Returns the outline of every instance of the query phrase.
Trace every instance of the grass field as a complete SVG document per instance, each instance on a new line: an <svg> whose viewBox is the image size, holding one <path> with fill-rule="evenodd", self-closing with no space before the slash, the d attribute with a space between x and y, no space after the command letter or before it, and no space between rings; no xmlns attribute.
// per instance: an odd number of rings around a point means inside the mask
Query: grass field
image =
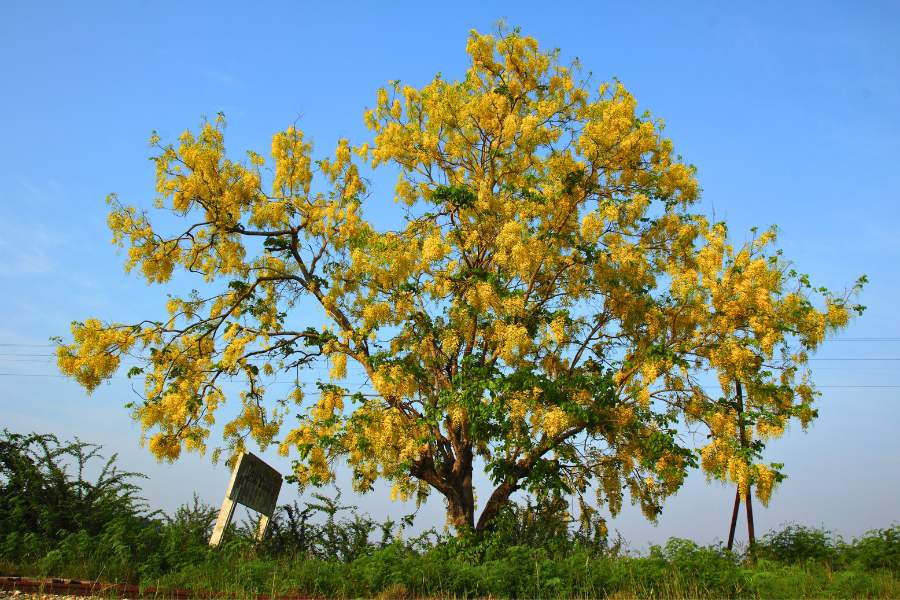
<svg viewBox="0 0 900 600"><path fill-rule="evenodd" d="M354 550L349 521L336 521L329 540L321 528L311 532L326 543L312 545L302 552L286 550L277 536L257 546L249 539L250 528L234 530L220 549L208 549L200 535L172 524L135 531L114 527L94 537L84 532L68 535L50 550L26 535L17 547L12 534L5 539L0 571L7 575L48 576L135 583L162 588L229 593L243 598L257 594L333 597L557 598L900 598L900 580L897 568L900 527L879 531L847 544L822 531L793 527L767 535L755 549L756 559L747 554L734 554L717 547L701 547L687 540L674 539L640 557L557 539L545 545L505 545L501 539L464 540L444 539L425 545L422 539L360 545Z"/></svg>
<svg viewBox="0 0 900 600"><path fill-rule="evenodd" d="M718 546L702 546L686 539L672 539L640 556L625 550L624 541L608 537L604 529L571 522L557 498L512 505L502 512L491 533L458 537L430 530L414 537L403 533L409 522L378 522L333 498L315 494L308 502L278 507L264 542L254 542L255 523L246 522L230 527L220 548L207 546L217 510L196 500L169 515L150 510L140 502L134 474L120 472L109 462L96 482L70 477L59 462L69 457L81 464L95 455L96 448L84 443L63 444L48 436L1 433L0 438L0 575L59 577L249 597L259 594L351 598L900 598L900 524L847 541L827 531L792 525L765 534L751 550L733 553Z"/></svg>

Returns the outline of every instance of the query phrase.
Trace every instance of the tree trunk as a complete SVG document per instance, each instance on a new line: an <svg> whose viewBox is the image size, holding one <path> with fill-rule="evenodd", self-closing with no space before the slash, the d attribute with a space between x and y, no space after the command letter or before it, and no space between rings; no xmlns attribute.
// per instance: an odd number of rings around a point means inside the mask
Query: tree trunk
<svg viewBox="0 0 900 600"><path fill-rule="evenodd" d="M740 381L736 381L736 390L738 406L739 429L740 441L741 447L745 449L748 444L743 416L744 406L742 388ZM747 516L749 546L752 553L755 542L755 532L750 485L748 482L745 501ZM737 513L737 503L735 506L735 517Z"/></svg>
<svg viewBox="0 0 900 600"><path fill-rule="evenodd" d="M748 493L745 500L747 512L748 535L751 554L755 545L755 531L751 497L748 489Z"/></svg>
<svg viewBox="0 0 900 600"><path fill-rule="evenodd" d="M503 508L509 504L511 494L520 488L519 484L520 478L526 476L535 463L546 450L535 452L510 465L511 469L507 479L496 488L488 499L476 523L475 516L475 501L473 485L473 453L471 447L466 442L456 443L453 447L457 452L454 460L436 463L433 455L428 454L413 463L410 474L427 483L445 497L448 521L461 536L466 530L481 533L491 529L494 520Z"/></svg>
<svg viewBox="0 0 900 600"><path fill-rule="evenodd" d="M412 465L411 475L427 483L443 495L447 504L447 513L448 521L460 534L475 527L475 510L474 491L472 483L472 460L456 460L451 468L436 466L431 455L426 455Z"/></svg>
<svg viewBox="0 0 900 600"><path fill-rule="evenodd" d="M728 550L732 550L740 504L740 490L739 487L736 491L731 522L730 525L727 547Z"/></svg>
<svg viewBox="0 0 900 600"><path fill-rule="evenodd" d="M482 511L475 529L480 533L489 530L495 517L499 514L500 510L508 504L510 495L519 488L516 482L506 481L495 489Z"/></svg>
<svg viewBox="0 0 900 600"><path fill-rule="evenodd" d="M449 493L443 493L447 501L448 521L461 533L466 530L472 530L475 526L475 511L474 492L472 484L472 475L471 471L456 482L451 482Z"/></svg>

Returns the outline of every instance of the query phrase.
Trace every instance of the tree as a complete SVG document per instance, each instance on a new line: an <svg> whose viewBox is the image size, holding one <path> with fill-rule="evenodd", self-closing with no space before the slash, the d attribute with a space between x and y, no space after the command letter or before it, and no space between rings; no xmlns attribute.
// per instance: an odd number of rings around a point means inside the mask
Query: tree
<svg viewBox="0 0 900 600"><path fill-rule="evenodd" d="M821 341L826 327L839 328L847 325L847 298L859 293L866 282L866 276L859 278L850 293L838 301L824 288L813 290L807 277L782 264L780 251L768 256L766 252L775 235L774 228L755 238L737 252L729 245L710 240L701 257L703 276L710 283L711 304L704 335L716 339L710 348L701 351L717 373L724 396L716 398L699 392L683 406L688 423L702 422L708 428L710 441L700 452L702 466L708 477L737 484L727 548L732 547L740 500L745 500L751 549L755 539L750 489L755 486L758 499L767 506L774 487L785 478L782 463L760 463L767 441L782 436L791 419L797 419L805 430L817 414L812 404L816 393L807 364L809 354ZM805 292L814 291L826 296L826 314L819 314L812 310ZM758 334L766 328L781 330L792 338L780 340L777 355L772 340ZM773 312L771 289L776 291L780 306ZM852 305L851 310L862 313L864 306ZM720 239L724 240L724 224L719 224ZM776 275L779 267L787 271Z"/></svg>
<svg viewBox="0 0 900 600"><path fill-rule="evenodd" d="M58 346L59 368L91 390L117 370L125 353L143 361L144 401L134 408L156 456L174 461L183 449L205 451L217 408L227 400L221 384L234 376L247 381L238 417L223 427L228 450L241 451L247 439L297 453L293 477L301 487L329 482L338 458L350 464L356 490L367 491L379 477L393 482L397 495L422 499L434 489L446 500L449 522L459 530L484 530L517 489L550 496L596 492L596 501L617 512L626 492L652 517L697 460L677 429L685 418L707 418L709 398L699 379L710 368L754 382L757 401L809 410L808 383L795 377L806 356L788 351L796 343L812 349L847 320L847 298L824 291L825 309L813 307L814 289L771 252L769 232L732 257L723 226L689 211L700 195L694 169L676 157L660 122L636 111L636 101L618 81L591 91L577 64L563 66L556 52L542 52L535 41L514 31L495 36L471 33L467 47L471 65L461 82L439 77L420 89L391 82L364 117L374 139L356 146L341 138L333 157L314 160L306 136L294 125L273 136L270 162L252 151L243 163L225 155L223 117L181 135L177 144L163 144L155 133L158 207L186 224L173 236L154 229L147 213L110 198L109 224L116 244L129 249L126 270L139 270L149 283L165 284L176 268L194 274L208 292L169 299L167 318L122 325L93 319L72 324L73 343ZM397 170L396 198L405 208L405 222L395 230L378 230L364 218L363 208L377 207L362 176L364 168ZM321 357L331 360L331 377L307 403L299 386L277 402L267 402L266 378L310 364ZM494 485L478 514L472 473L480 456ZM366 372L373 394L350 393L344 384L348 360ZM325 327L302 322L310 303L319 306ZM298 423L281 432L292 405L305 407ZM787 352L773 370L767 363L778 347ZM720 463L703 460L715 473Z"/></svg>

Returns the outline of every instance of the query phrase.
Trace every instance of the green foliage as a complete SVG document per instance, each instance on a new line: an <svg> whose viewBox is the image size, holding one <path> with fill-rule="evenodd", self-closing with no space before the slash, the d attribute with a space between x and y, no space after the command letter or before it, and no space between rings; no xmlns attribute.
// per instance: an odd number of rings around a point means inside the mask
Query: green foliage
<svg viewBox="0 0 900 600"><path fill-rule="evenodd" d="M560 495L549 494L541 498L527 498L524 503L511 502L500 511L487 532L440 539L434 550L446 553L449 558L475 564L488 560L494 560L512 547L539 548L551 555L567 555L577 551L588 556L616 556L621 552L623 541L620 537L611 543L608 538L605 521L599 514L586 511L576 526L568 512L568 502Z"/></svg>
<svg viewBox="0 0 900 600"><path fill-rule="evenodd" d="M788 524L783 529L767 533L758 544L757 551L759 556L773 559L783 563L794 564L809 561L817 561L832 564L840 553L842 543L830 532L823 529L808 528L800 525Z"/></svg>
<svg viewBox="0 0 900 600"><path fill-rule="evenodd" d="M99 534L109 522L119 519L143 520L148 517L137 485L131 481L144 475L120 470L115 466L116 454L104 462L93 482L87 478L90 463L103 460L99 446L79 441L62 442L50 434L19 434L3 429L0 433L0 536L6 550L16 552L20 545L22 551L37 551L35 544L52 544L61 541L70 534L83 531L91 535Z"/></svg>
<svg viewBox="0 0 900 600"><path fill-rule="evenodd" d="M900 573L900 526L896 524L886 529L874 530L869 532L863 537L855 541L849 552L854 562L866 569L886 569L896 573Z"/></svg>
<svg viewBox="0 0 900 600"><path fill-rule="evenodd" d="M414 538L401 537L411 518L380 523L333 498L315 494L310 501L278 507L265 541L256 544L254 519L230 527L219 549L206 545L217 511L196 498L170 515L146 513L127 477L115 479L110 474L121 474L109 460L100 478L88 484L82 474L88 457L99 457L95 445L61 443L51 436L3 434L2 456L0 564L1 573L82 578L237 594L295 594L327 597L658 598L695 598L900 597L900 526L877 530L849 543L825 530L789 525L765 535L755 547L757 560L713 546L701 546L687 539L672 539L641 557L624 552L622 539L609 540L603 520L594 513L574 523L565 502L551 494L503 509L488 532L457 537L428 531ZM31 492L60 502L45 504L36 519L21 514ZM75 456L79 475L68 477L65 463ZM97 514L56 514L74 507ZM49 536L48 529L61 522L68 525Z"/></svg>
<svg viewBox="0 0 900 600"><path fill-rule="evenodd" d="M789 523L781 529L766 534L756 547L758 557L786 564L799 564L809 562L821 563L833 567L843 567L854 566L867 570L885 569L896 573L900 571L900 525L894 525L889 528L869 531L863 536L849 543L827 530L811 528Z"/></svg>
<svg viewBox="0 0 900 600"><path fill-rule="evenodd" d="M355 507L341 504L339 491L333 499L321 494L312 494L313 500L300 505L296 502L278 507L270 522L266 540L258 546L260 552L269 557L292 556L304 556L343 562L350 562L373 551L392 545L412 522L412 515L398 522L391 519L379 523L367 515L360 515ZM410 548L428 547L430 538L437 538L437 534L430 530L406 542ZM236 529L235 536L252 539L256 530L256 523L251 521Z"/></svg>

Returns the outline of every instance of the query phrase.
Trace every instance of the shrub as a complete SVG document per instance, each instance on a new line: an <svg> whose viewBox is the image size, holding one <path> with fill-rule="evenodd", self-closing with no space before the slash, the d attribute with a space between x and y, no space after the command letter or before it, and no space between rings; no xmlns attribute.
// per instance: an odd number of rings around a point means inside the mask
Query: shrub
<svg viewBox="0 0 900 600"><path fill-rule="evenodd" d="M756 549L757 555L761 558L768 558L786 563L793 564L809 561L819 561L831 564L840 556L842 542L828 530L810 528L795 524L788 524L781 529L767 533L757 544Z"/></svg>
<svg viewBox="0 0 900 600"><path fill-rule="evenodd" d="M407 540L401 535L413 517L379 522L334 498L317 495L307 502L281 506L272 517L268 538L257 544L254 518L229 528L219 549L207 545L217 511L197 498L168 515L146 512L137 499L137 488L109 461L96 482L87 482L82 475L86 461L98 456L96 445L61 443L51 436L4 434L0 441L2 465L0 519L0 568L3 572L120 581L237 594L297 594L330 597L482 597L505 598L621 597L776 598L811 597L900 597L900 525L871 532L849 544L825 530L789 525L763 536L756 549L758 560L750 561L719 546L701 546L689 540L674 538L641 557L622 553L621 539L610 545L603 522L594 514L583 524L572 523L564 503L550 497L507 506L490 531L456 538L430 530ZM59 504L47 504L37 520L26 516L32 490L41 497L61 499ZM88 511L92 505L98 515L59 515L65 509ZM66 523L54 536L44 535L53 524ZM69 476L66 465L75 457L77 475ZM40 484L51 490L42 497Z"/></svg>
<svg viewBox="0 0 900 600"><path fill-rule="evenodd" d="M848 550L849 557L866 569L887 569L896 573L900 572L900 525L894 525L888 528L870 531L864 536L856 540Z"/></svg>
<svg viewBox="0 0 900 600"><path fill-rule="evenodd" d="M145 512L143 500L138 496L139 488L132 480L145 475L118 470L115 453L104 463L94 481L87 480L86 473L89 463L103 459L99 446L79 441L61 442L54 434L19 434L3 429L0 433L0 540L6 540L11 533L21 535L32 533L49 542L59 541L71 533L84 530L91 534L99 533L107 523L117 518L141 518ZM11 539L11 547L4 546L4 551L21 551Z"/></svg>

